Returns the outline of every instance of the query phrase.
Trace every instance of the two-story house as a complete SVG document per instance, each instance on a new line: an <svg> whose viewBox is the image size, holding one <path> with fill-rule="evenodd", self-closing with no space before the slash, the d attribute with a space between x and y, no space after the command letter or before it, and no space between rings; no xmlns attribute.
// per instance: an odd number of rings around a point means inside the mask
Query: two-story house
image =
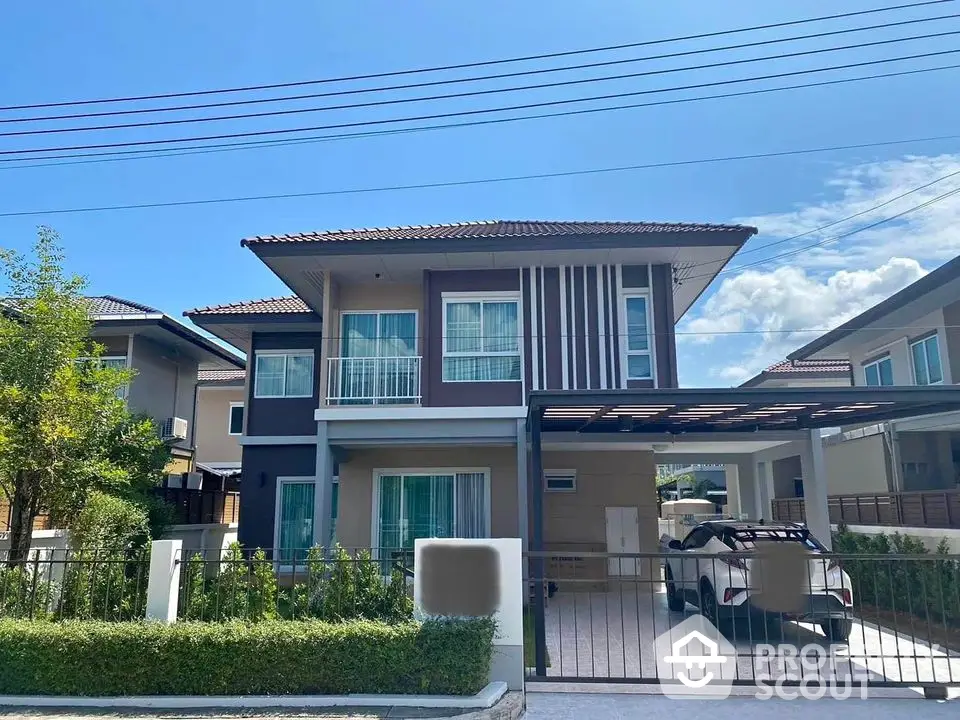
<svg viewBox="0 0 960 720"><path fill-rule="evenodd" d="M852 383L857 386L946 386L960 382L960 257L957 257L876 305L789 355L788 360L806 361L824 358L842 358L850 362ZM835 474L858 479L857 490L861 492L952 490L960 486L960 413L945 413L888 422L870 429L886 449L882 466L868 474L862 472L863 453L850 453L850 464Z"/></svg>
<svg viewBox="0 0 960 720"><path fill-rule="evenodd" d="M245 403L246 369L219 370L205 369L198 372L198 381L196 421L196 461L197 469L215 478L219 477L225 487L233 487L240 475L242 452L239 440L243 433L243 422Z"/></svg>
<svg viewBox="0 0 960 720"><path fill-rule="evenodd" d="M185 313L194 323L247 352L249 364L243 421L240 541L248 546L275 547L290 557L329 536L336 504L336 539L346 547L409 548L416 536L527 537L527 398L530 391L677 387L674 325L755 229L741 226L670 223L495 222L324 232L251 238L241 242L294 291L294 296L203 308ZM657 539L654 454L651 450L588 449L571 443L545 446L545 546L605 550L621 522L639 526L639 549L653 550Z"/></svg>

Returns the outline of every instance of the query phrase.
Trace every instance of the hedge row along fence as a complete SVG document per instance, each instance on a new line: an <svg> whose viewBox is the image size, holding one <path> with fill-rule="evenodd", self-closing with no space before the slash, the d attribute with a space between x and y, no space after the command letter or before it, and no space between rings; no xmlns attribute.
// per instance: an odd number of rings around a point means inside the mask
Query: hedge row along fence
<svg viewBox="0 0 960 720"><path fill-rule="evenodd" d="M869 535L851 532L842 524L833 536L833 551L841 554L878 556L869 560L853 558L842 559L844 569L850 576L856 602L879 609L911 615L925 621L960 628L960 561L951 558L946 540L941 541L935 552L931 553L920 540L898 533L888 536L883 534ZM884 555L903 555L926 556L904 560L895 559L883 560Z"/></svg>
<svg viewBox="0 0 960 720"><path fill-rule="evenodd" d="M298 619L346 620L359 618L399 623L412 619L413 604L403 572L374 559L367 549L351 554L339 547L325 552L321 547L309 550L295 572L278 577L275 564L262 549L251 553L234 544L216 557L191 556L182 564L178 615L181 620L206 621ZM61 551L46 559L34 559L10 568L0 565L0 616L26 619L131 621L144 619L145 613L150 549L123 552Z"/></svg>
<svg viewBox="0 0 960 720"><path fill-rule="evenodd" d="M491 660L494 623L490 618L394 623L364 620L335 623L319 621L287 622L282 621L205 623L184 622L168 625L132 622L50 622L0 619L0 694L80 696L333 694L374 693L471 695L487 685Z"/></svg>

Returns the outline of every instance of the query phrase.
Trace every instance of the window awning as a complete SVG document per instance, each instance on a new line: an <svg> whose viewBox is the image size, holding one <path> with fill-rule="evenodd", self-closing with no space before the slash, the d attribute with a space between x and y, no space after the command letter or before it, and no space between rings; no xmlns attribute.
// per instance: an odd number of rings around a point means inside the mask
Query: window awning
<svg viewBox="0 0 960 720"><path fill-rule="evenodd" d="M528 424L538 424L541 432L686 434L691 433L735 433L813 429L872 423L960 410L960 386L928 387L772 388L676 389L649 389L534 391L529 394Z"/></svg>

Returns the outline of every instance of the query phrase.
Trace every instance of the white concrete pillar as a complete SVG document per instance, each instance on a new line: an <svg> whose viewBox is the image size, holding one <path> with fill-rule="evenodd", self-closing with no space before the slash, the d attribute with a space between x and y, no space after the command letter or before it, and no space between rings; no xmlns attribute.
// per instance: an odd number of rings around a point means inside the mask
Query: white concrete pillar
<svg viewBox="0 0 960 720"><path fill-rule="evenodd" d="M741 512L740 487L738 469L738 465L726 464L724 466L727 495L727 506L729 514L735 519L739 519Z"/></svg>
<svg viewBox="0 0 960 720"><path fill-rule="evenodd" d="M151 546L146 605L146 621L174 623L177 617L182 553L182 540L153 540Z"/></svg>
<svg viewBox="0 0 960 720"><path fill-rule="evenodd" d="M772 462L767 461L755 463L756 480L757 484L756 505L758 517L768 522L773 519L772 505L772 501L775 497Z"/></svg>
<svg viewBox="0 0 960 720"><path fill-rule="evenodd" d="M832 547L831 531L827 498L828 490L828 481L823 454L822 439L819 430L811 430L808 438L804 441L801 456L802 477L806 525L814 536L829 549Z"/></svg>
<svg viewBox="0 0 960 720"><path fill-rule="evenodd" d="M333 475L334 458L328 439L328 425L326 421L318 421L317 428L314 511L314 532L313 543L317 546L328 548L332 539L333 524L332 517Z"/></svg>
<svg viewBox="0 0 960 720"><path fill-rule="evenodd" d="M522 572L522 546L520 538L493 538L489 539L415 539L414 544L414 599L415 617L424 617L420 567L423 549L431 545L442 545L458 547L489 547L496 551L499 559L499 601L493 617L497 627L493 642L493 652L489 681L505 681L510 690L523 690L525 671L524 663L523 639L524 586ZM458 578L451 578L452 583L458 582Z"/></svg>

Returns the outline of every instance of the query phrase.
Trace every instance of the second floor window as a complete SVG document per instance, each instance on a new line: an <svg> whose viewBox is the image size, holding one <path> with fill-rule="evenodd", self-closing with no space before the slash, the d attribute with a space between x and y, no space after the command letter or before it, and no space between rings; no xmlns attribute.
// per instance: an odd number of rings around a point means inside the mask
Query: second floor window
<svg viewBox="0 0 960 720"><path fill-rule="evenodd" d="M889 357L885 357L864 365L864 369L865 384L868 386L891 386L894 384L892 367L892 362Z"/></svg>
<svg viewBox="0 0 960 720"><path fill-rule="evenodd" d="M911 352L914 375L915 385L928 385L939 384L943 382L943 376L937 335L933 335L924 339L911 344Z"/></svg>
<svg viewBox="0 0 960 720"><path fill-rule="evenodd" d="M314 354L312 350L297 350L295 351L257 351L256 356L254 397L259 398L307 398L313 396Z"/></svg>
<svg viewBox="0 0 960 720"><path fill-rule="evenodd" d="M442 378L444 382L520 381L521 375L519 317L519 300L515 297L489 295L472 297L462 296L443 298L443 353Z"/></svg>
<svg viewBox="0 0 960 720"><path fill-rule="evenodd" d="M624 319L626 327L626 356L627 378L631 380L644 380L652 378L651 342L650 343L648 312L648 299L646 295L626 295L624 299L625 306Z"/></svg>

